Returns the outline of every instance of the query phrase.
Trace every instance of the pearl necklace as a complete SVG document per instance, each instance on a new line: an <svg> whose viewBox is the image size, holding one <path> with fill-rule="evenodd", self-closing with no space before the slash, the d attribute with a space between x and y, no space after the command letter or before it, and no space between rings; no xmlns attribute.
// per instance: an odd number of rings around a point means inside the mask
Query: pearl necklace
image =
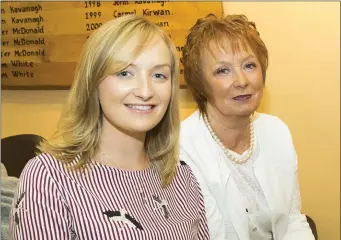
<svg viewBox="0 0 341 240"><path fill-rule="evenodd" d="M226 148L222 142L217 136L210 125L206 115L203 116L204 120L204 121L212 137L218 144L223 150L227 157L231 160L239 164L243 164L247 162L250 158L253 152L254 144L254 131L253 122L251 118L249 119L250 129L250 146L245 157L241 159L236 158L230 151L228 148Z"/></svg>

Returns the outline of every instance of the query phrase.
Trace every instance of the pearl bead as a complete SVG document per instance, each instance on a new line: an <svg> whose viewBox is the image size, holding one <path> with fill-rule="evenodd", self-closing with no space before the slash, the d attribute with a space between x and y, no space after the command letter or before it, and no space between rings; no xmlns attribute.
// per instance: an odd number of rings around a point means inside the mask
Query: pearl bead
<svg viewBox="0 0 341 240"><path fill-rule="evenodd" d="M252 156L254 145L254 129L253 122L251 118L249 119L250 129L250 146L245 157L240 159L238 159L234 156L231 154L230 150L226 148L222 142L217 136L210 125L206 115L203 116L204 120L204 121L212 137L218 144L219 145L230 160L235 162L239 164L243 164L247 162L250 158Z"/></svg>

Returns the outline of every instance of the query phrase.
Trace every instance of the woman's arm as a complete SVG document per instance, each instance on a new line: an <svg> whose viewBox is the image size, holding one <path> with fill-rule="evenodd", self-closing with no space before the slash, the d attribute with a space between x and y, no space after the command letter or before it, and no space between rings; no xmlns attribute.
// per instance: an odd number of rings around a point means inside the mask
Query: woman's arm
<svg viewBox="0 0 341 240"><path fill-rule="evenodd" d="M301 200L298 179L297 172L297 159L296 161L296 165L295 180L293 188L293 197L292 199L291 208L288 219L288 227L285 235L283 240L294 240L298 239L305 240L313 240L315 239L313 235L309 225L306 219L305 215L301 214Z"/></svg>
<svg viewBox="0 0 341 240"><path fill-rule="evenodd" d="M292 194L293 192L291 206L288 218L288 227L283 240L294 240L298 239L307 240L314 240L314 237L307 221L305 215L301 214L301 199L298 178L298 162L297 155L289 128L283 123L285 127L285 131L287 132L287 137L290 144L289 151L291 152L293 161L291 163L295 171L294 176Z"/></svg>
<svg viewBox="0 0 341 240"><path fill-rule="evenodd" d="M51 177L47 170L38 157L36 157L28 162L21 175L15 198L14 198L10 214L10 226L9 233L12 239L23 239L27 240L46 239L54 239L58 240L67 239L72 239L70 228L71 226L69 220L69 212L64 200L60 193L56 183Z"/></svg>

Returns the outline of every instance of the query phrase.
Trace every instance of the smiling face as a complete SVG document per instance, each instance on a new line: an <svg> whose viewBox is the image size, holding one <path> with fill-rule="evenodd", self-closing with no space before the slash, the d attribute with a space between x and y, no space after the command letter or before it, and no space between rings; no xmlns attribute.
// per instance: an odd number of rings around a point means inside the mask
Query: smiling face
<svg viewBox="0 0 341 240"><path fill-rule="evenodd" d="M202 58L203 76L206 82L209 91L205 91L209 94L208 99L208 104L223 115L226 116L245 116L250 115L259 107L263 93L264 84L261 66L257 57L253 54L251 50L245 50L241 45L238 51L233 52L228 49L232 48L221 48L216 46L212 46L212 51L205 51Z"/></svg>
<svg viewBox="0 0 341 240"><path fill-rule="evenodd" d="M116 128L129 132L145 133L155 127L162 119L168 107L171 98L172 86L171 58L169 50L163 40L159 37L155 37L142 51L138 56L131 64L121 71L108 76L99 84L99 98L103 113L103 124L110 124Z"/></svg>

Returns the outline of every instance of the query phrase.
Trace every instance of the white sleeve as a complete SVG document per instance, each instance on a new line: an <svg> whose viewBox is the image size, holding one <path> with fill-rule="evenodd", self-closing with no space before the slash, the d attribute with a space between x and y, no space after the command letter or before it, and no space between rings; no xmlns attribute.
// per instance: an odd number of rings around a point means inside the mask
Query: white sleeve
<svg viewBox="0 0 341 240"><path fill-rule="evenodd" d="M301 213L301 198L298 179L298 163L297 154L294 145L292 137L289 129L287 125L278 118L279 120L285 128L285 130L287 133L287 138L290 143L290 153L291 151L293 161L290 161L294 168L295 172L293 184L292 197L291 202L291 206L288 218L288 225L287 230L284 236L283 240L294 240L298 239L303 240L313 240L315 239L305 216L305 215Z"/></svg>
<svg viewBox="0 0 341 240"><path fill-rule="evenodd" d="M305 240L313 240L315 239L313 235L309 225L306 219L305 215L301 214L301 200L299 186L297 172L298 174L297 167L297 156L296 159L296 167L295 180L293 188L293 196L292 200L291 207L288 219L288 227L284 237L283 240L298 240L296 239Z"/></svg>

